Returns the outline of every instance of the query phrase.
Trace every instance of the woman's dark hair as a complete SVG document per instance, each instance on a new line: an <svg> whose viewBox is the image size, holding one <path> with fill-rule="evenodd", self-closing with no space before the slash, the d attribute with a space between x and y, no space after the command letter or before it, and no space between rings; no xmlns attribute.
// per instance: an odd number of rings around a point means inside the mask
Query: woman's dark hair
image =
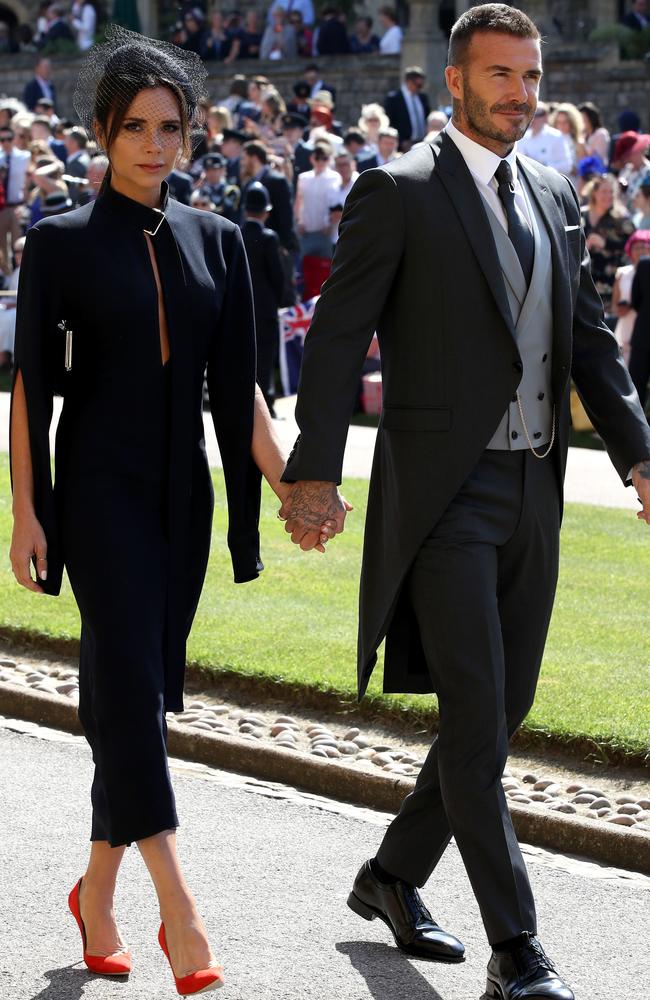
<svg viewBox="0 0 650 1000"><path fill-rule="evenodd" d="M191 89L190 82L177 64L164 52L153 49L149 51L140 45L128 44L117 49L106 65L102 76L98 81L93 110L93 116L101 133L102 145L110 156L110 149L120 130L129 108L136 97L143 90L163 87L169 90L176 99L180 116L183 148L185 155L191 155L191 127L197 108L197 100Z"/></svg>
<svg viewBox="0 0 650 1000"><path fill-rule="evenodd" d="M540 36L538 29L532 20L522 11L505 4L495 3L488 3L476 7L472 7L463 13L453 25L450 37L447 63L451 66L461 66L466 63L468 49L474 34L491 32L511 35L516 37L538 40Z"/></svg>
<svg viewBox="0 0 650 1000"><path fill-rule="evenodd" d="M602 118L600 110L594 103L587 101L578 106L579 111L585 115L591 126L591 131L593 132L602 126Z"/></svg>

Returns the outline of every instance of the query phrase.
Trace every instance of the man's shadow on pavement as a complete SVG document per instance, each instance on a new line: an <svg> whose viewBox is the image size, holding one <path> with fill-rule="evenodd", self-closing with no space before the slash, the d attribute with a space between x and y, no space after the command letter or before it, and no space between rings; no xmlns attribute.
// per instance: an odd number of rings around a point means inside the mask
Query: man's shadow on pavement
<svg viewBox="0 0 650 1000"><path fill-rule="evenodd" d="M93 974L87 970L74 965L53 969L43 973L44 978L49 980L49 984L33 996L29 1000L81 1000L84 994L85 988L90 982L96 979L105 979L106 977ZM127 976L112 977L111 982L125 985L129 982Z"/></svg>
<svg viewBox="0 0 650 1000"><path fill-rule="evenodd" d="M376 1000L445 1000L434 987L413 967L408 958L397 949L382 943L362 941L342 941L335 945L337 951L349 957L351 964L365 980L371 997Z"/></svg>

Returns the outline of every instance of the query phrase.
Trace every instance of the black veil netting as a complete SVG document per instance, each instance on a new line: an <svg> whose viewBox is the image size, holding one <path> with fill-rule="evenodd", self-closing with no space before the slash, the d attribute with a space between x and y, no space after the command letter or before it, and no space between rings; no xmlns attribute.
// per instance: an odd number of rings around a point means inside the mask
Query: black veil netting
<svg viewBox="0 0 650 1000"><path fill-rule="evenodd" d="M83 127L91 138L98 141L95 129L95 109L98 96L104 101L128 90L148 75L167 80L175 84L184 96L187 107L191 142L195 147L205 135L203 123L199 120L198 105L205 92L206 68L198 55L168 42L147 37L116 24L109 24L106 33L106 40L90 49L80 70L73 99L74 108Z"/></svg>

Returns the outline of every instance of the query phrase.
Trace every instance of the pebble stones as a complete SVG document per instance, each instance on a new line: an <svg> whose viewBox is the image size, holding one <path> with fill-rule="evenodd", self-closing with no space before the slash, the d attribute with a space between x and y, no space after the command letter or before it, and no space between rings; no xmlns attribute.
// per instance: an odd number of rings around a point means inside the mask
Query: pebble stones
<svg viewBox="0 0 650 1000"><path fill-rule="evenodd" d="M626 815L614 815L605 820L606 822L622 826L630 827L635 825L635 821L633 817Z"/></svg>

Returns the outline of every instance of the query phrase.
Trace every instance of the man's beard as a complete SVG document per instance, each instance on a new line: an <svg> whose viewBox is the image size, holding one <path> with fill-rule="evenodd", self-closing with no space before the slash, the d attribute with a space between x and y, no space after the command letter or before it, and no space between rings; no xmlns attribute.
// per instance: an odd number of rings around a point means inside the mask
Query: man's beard
<svg viewBox="0 0 650 1000"><path fill-rule="evenodd" d="M464 100L459 102L462 117L474 133L488 139L510 145L522 138L526 132L532 119L534 111L528 103L503 105L496 104L491 107L473 91L466 77L463 77ZM498 128L489 115L499 111L516 111L525 115L524 121L519 125L513 125L509 131L504 131Z"/></svg>

